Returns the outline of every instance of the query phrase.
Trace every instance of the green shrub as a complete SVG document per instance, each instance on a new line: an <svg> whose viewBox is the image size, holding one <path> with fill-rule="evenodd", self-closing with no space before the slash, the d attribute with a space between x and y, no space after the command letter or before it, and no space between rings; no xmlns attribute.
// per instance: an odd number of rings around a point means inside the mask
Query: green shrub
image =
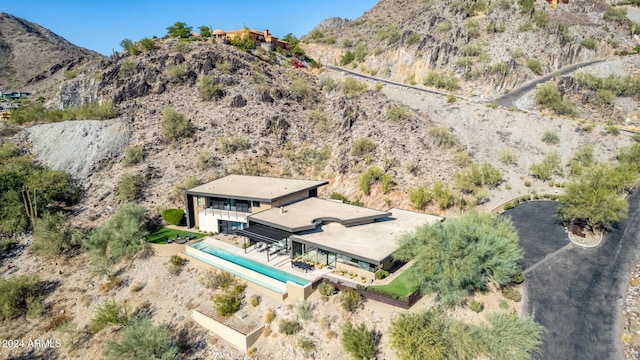
<svg viewBox="0 0 640 360"><path fill-rule="evenodd" d="M148 38L145 37L139 41L139 43L141 47L144 51L150 51L156 48L155 40Z"/></svg>
<svg viewBox="0 0 640 360"><path fill-rule="evenodd" d="M376 36L376 41L380 42L387 39L387 44L390 45L400 40L401 36L398 29L396 25L390 25L378 29Z"/></svg>
<svg viewBox="0 0 640 360"><path fill-rule="evenodd" d="M198 154L196 160L197 160L197 164L199 169L204 170L217 166L217 162L216 159L210 151L202 149Z"/></svg>
<svg viewBox="0 0 640 360"><path fill-rule="evenodd" d="M184 261L184 259L178 255L172 255L170 259L170 263L173 265L178 266L182 266Z"/></svg>
<svg viewBox="0 0 640 360"><path fill-rule="evenodd" d="M191 136L194 131L194 127L190 120L173 108L167 106L162 113L162 134L164 139L168 141L176 141L182 138Z"/></svg>
<svg viewBox="0 0 640 360"><path fill-rule="evenodd" d="M250 303L252 307L257 307L260 303L260 297L256 295L252 295L250 298Z"/></svg>
<svg viewBox="0 0 640 360"><path fill-rule="evenodd" d="M389 276L389 272L385 270L379 270L375 272L375 279L378 280L384 279L388 277Z"/></svg>
<svg viewBox="0 0 640 360"><path fill-rule="evenodd" d="M127 165L132 165L140 163L143 159L143 153L142 146L128 146L125 150L125 154L124 163Z"/></svg>
<svg viewBox="0 0 640 360"><path fill-rule="evenodd" d="M503 296L507 299L516 302L520 302L522 298L522 296L520 292L517 288L513 287L508 287L503 290L502 291Z"/></svg>
<svg viewBox="0 0 640 360"><path fill-rule="evenodd" d="M185 218L185 212L181 209L165 209L161 214L162 218L168 223L172 225L178 226L182 224Z"/></svg>
<svg viewBox="0 0 640 360"><path fill-rule="evenodd" d="M272 309L268 309L265 314L265 323L270 324L272 323L276 316L276 314L274 310Z"/></svg>
<svg viewBox="0 0 640 360"><path fill-rule="evenodd" d="M70 80L76 78L80 71L80 69L76 68L74 69L68 70L64 72L64 76L65 80Z"/></svg>
<svg viewBox="0 0 640 360"><path fill-rule="evenodd" d="M329 131L332 127L332 123L329 117L320 110L314 110L310 116L310 120L314 125L314 129L319 132L325 133Z"/></svg>
<svg viewBox="0 0 640 360"><path fill-rule="evenodd" d="M231 273L221 270L209 270L199 281L208 289L216 290L221 289L225 290L236 286L237 282Z"/></svg>
<svg viewBox="0 0 640 360"><path fill-rule="evenodd" d="M18 315L32 311L37 305L33 303L37 301L41 302L39 295L42 289L42 284L40 280L37 276L22 275L18 276L11 276L6 278L0 279L0 320L4 321Z"/></svg>
<svg viewBox="0 0 640 360"><path fill-rule="evenodd" d="M470 168L462 171L456 174L455 177L456 186L464 192L473 192L478 188L483 186L494 187L498 185L502 180L502 173L491 165L487 163L478 164L476 163L472 163Z"/></svg>
<svg viewBox="0 0 640 360"><path fill-rule="evenodd" d="M118 196L121 201L130 201L135 200L141 197L143 192L144 187L146 183L144 179L140 174L134 173L127 173L129 174L122 175L119 179L117 185Z"/></svg>
<svg viewBox="0 0 640 360"><path fill-rule="evenodd" d="M304 320L309 320L313 318L314 314L315 307L312 303L305 300L297 306L298 313L299 317L303 319Z"/></svg>
<svg viewBox="0 0 640 360"><path fill-rule="evenodd" d="M560 139L557 133L549 130L550 131L545 131L545 132L541 140L545 143L551 145L555 145L559 144L560 140Z"/></svg>
<svg viewBox="0 0 640 360"><path fill-rule="evenodd" d="M502 300L501 300L499 304L499 308L504 310L508 310L509 309L509 305L506 301Z"/></svg>
<svg viewBox="0 0 640 360"><path fill-rule="evenodd" d="M387 119L396 122L407 120L411 119L411 113L408 109L403 106L389 106L387 109Z"/></svg>
<svg viewBox="0 0 640 360"><path fill-rule="evenodd" d="M625 7L609 7L604 13L602 17L605 21L609 21L613 22L624 23L627 19L627 8Z"/></svg>
<svg viewBox="0 0 640 360"><path fill-rule="evenodd" d="M484 308L484 304L481 302L473 300L469 305L470 310L477 313L481 312Z"/></svg>
<svg viewBox="0 0 640 360"><path fill-rule="evenodd" d="M434 200L438 205L441 210L444 210L449 208L455 204L455 198L453 194L448 185L441 181L436 181L432 187L431 194Z"/></svg>
<svg viewBox="0 0 640 360"><path fill-rule="evenodd" d="M221 293L217 294L213 298L214 307L219 315L227 317L233 314L239 310L242 303L243 296L245 288L241 285L235 285L235 286L228 288Z"/></svg>
<svg viewBox="0 0 640 360"><path fill-rule="evenodd" d="M549 22L549 18L547 13L545 9L536 9L533 14L532 17L533 22L535 23L538 28L542 28L546 26Z"/></svg>
<svg viewBox="0 0 640 360"><path fill-rule="evenodd" d="M521 272L512 277L511 282L511 283L516 284L520 284L524 282L524 274Z"/></svg>
<svg viewBox="0 0 640 360"><path fill-rule="evenodd" d="M33 242L30 248L37 255L49 258L53 257L65 251L81 244L84 233L80 229L74 228L67 223L66 215L61 212L50 213L46 212L42 217L35 220L33 235Z"/></svg>
<svg viewBox="0 0 640 360"><path fill-rule="evenodd" d="M436 30L441 33L446 33L450 31L451 27L451 23L445 20L441 22L436 25Z"/></svg>
<svg viewBox="0 0 640 360"><path fill-rule="evenodd" d="M532 165L530 169L531 174L536 178L545 181L550 179L554 173L560 175L562 170L561 163L561 159L559 153L555 151L546 156L541 163Z"/></svg>
<svg viewBox="0 0 640 360"><path fill-rule="evenodd" d="M420 43L421 39L420 35L412 31L410 31L407 35L405 39L405 44L408 46L412 46L417 44Z"/></svg>
<svg viewBox="0 0 640 360"><path fill-rule="evenodd" d="M190 178L185 179L182 184L178 184L174 186L173 193L174 198L175 198L180 201L184 199L184 194L185 190L191 189L201 184L201 182L197 179L193 177L188 177Z"/></svg>
<svg viewBox="0 0 640 360"><path fill-rule="evenodd" d="M580 41L580 45L590 50L595 50L598 44L596 40L592 38L586 38Z"/></svg>
<svg viewBox="0 0 640 360"><path fill-rule="evenodd" d="M132 315L129 307L126 303L122 304L117 303L114 299L105 301L105 303L97 308L94 316L91 320L89 326L89 331L96 333L110 326L116 325L126 326L131 321Z"/></svg>
<svg viewBox="0 0 640 360"><path fill-rule="evenodd" d="M168 328L163 326L159 327L154 326L151 320L147 318L137 318L124 328L120 341L110 340L105 343L105 359L109 360L132 359L176 359L181 352L171 332Z"/></svg>
<svg viewBox="0 0 640 360"><path fill-rule="evenodd" d="M539 60L535 59L527 59L524 65L537 75L541 75L542 73L542 65Z"/></svg>
<svg viewBox="0 0 640 360"><path fill-rule="evenodd" d="M499 152L498 157L498 158L503 164L508 165L516 165L518 161L517 155L512 150L508 148L504 148Z"/></svg>
<svg viewBox="0 0 640 360"><path fill-rule="evenodd" d="M530 21L526 21L518 26L517 31L517 32L522 33L526 32L534 30L533 29L533 23Z"/></svg>
<svg viewBox="0 0 640 360"><path fill-rule="evenodd" d="M471 155L466 151L460 151L453 154L453 161L457 166L462 168L467 166L472 163Z"/></svg>
<svg viewBox="0 0 640 360"><path fill-rule="evenodd" d="M593 105L600 107L607 105L609 105L613 102L614 98L614 94L611 90L605 89L598 89L596 92L588 97L588 102Z"/></svg>
<svg viewBox="0 0 640 360"><path fill-rule="evenodd" d="M475 44L466 44L462 49L462 55L469 57L479 56L482 52L483 52L481 47Z"/></svg>
<svg viewBox="0 0 640 360"><path fill-rule="evenodd" d="M308 355L309 354L316 349L316 346L312 339L305 338L301 338L298 342L298 346L302 349L304 353Z"/></svg>
<svg viewBox="0 0 640 360"><path fill-rule="evenodd" d="M491 65L488 70L489 74L500 74L501 76L505 76L510 73L510 68L508 63L503 61L504 62L499 62Z"/></svg>
<svg viewBox="0 0 640 360"><path fill-rule="evenodd" d="M448 94L446 98L447 102L447 103L452 104L450 103L455 103L456 99L456 96L454 94L450 93L451 94Z"/></svg>
<svg viewBox="0 0 640 360"><path fill-rule="evenodd" d="M429 136L433 138L436 146L445 148L449 148L453 147L456 143L456 139L455 138L448 128L439 126L434 126L429 128L427 132Z"/></svg>
<svg viewBox="0 0 640 360"><path fill-rule="evenodd" d="M415 209L424 210L431 200L432 200L431 191L429 187L425 185L420 185L420 186L409 189L409 198L412 204Z"/></svg>
<svg viewBox="0 0 640 360"><path fill-rule="evenodd" d="M487 25L486 29L487 33L501 33L505 31L505 26L503 22L500 22L493 20Z"/></svg>
<svg viewBox="0 0 640 360"><path fill-rule="evenodd" d="M369 154L375 151L376 146L375 142L367 138L358 138L354 143L351 150L351 154L358 157Z"/></svg>
<svg viewBox="0 0 640 360"><path fill-rule="evenodd" d="M335 288L330 284L326 283L322 283L318 285L318 290L321 295L325 297L327 297L333 294L335 290Z"/></svg>
<svg viewBox="0 0 640 360"><path fill-rule="evenodd" d="M553 110L557 113L561 115L569 115L573 116L577 114L577 110L573 104L567 101L563 101L561 97L560 93L557 88L553 83L547 83L537 88L536 95L535 94L536 103L545 107L547 107Z"/></svg>
<svg viewBox="0 0 640 360"><path fill-rule="evenodd" d="M347 78L344 82L342 86L343 87L343 91L348 98L355 98L359 96L363 92L367 90L367 85L363 82L356 80L352 78Z"/></svg>
<svg viewBox="0 0 640 360"><path fill-rule="evenodd" d="M394 182L390 175L383 173L382 170L376 167L371 167L362 174L359 180L359 185L361 189L365 195L370 195L370 186L376 183L380 183L384 194L388 193L393 187Z"/></svg>
<svg viewBox="0 0 640 360"><path fill-rule="evenodd" d="M138 61L134 57L130 56L121 60L120 65L118 72L119 77L121 78L125 78L131 76L134 72L138 65Z"/></svg>
<svg viewBox="0 0 640 360"><path fill-rule="evenodd" d="M463 28L467 36L471 38L478 37L480 34L480 24L478 20L476 19L468 18L470 19L465 20L463 24Z"/></svg>
<svg viewBox="0 0 640 360"><path fill-rule="evenodd" d="M358 327L354 327L350 321L347 321L342 328L342 337L341 341L344 348L347 353L353 360L371 359L375 359L377 355L378 349L377 350L378 344L377 339L378 337L374 331L367 328L364 323Z"/></svg>
<svg viewBox="0 0 640 360"><path fill-rule="evenodd" d="M614 125L607 125L605 128L606 133L611 135L616 136L620 134L620 129Z"/></svg>
<svg viewBox="0 0 640 360"><path fill-rule="evenodd" d="M299 332L302 328L301 324L298 322L294 320L289 321L287 320L281 319L278 324L279 328L279 332L288 335L292 335Z"/></svg>
<svg viewBox="0 0 640 360"><path fill-rule="evenodd" d="M434 87L440 89L444 88L449 91L454 91L460 89L457 76L453 73L445 73L434 71L429 71L423 80L423 85Z"/></svg>
<svg viewBox="0 0 640 360"><path fill-rule="evenodd" d="M344 288L340 294L340 302L342 307L347 311L352 313L356 311L360 307L362 306L363 302L363 298L358 292L353 289L349 288Z"/></svg>
<svg viewBox="0 0 640 360"><path fill-rule="evenodd" d="M222 151L227 154L232 154L238 151L244 150L249 148L250 146L247 140L243 136L235 135L230 137L220 137L219 142Z"/></svg>
<svg viewBox="0 0 640 360"><path fill-rule="evenodd" d="M354 61L355 59L355 54L348 50L341 56L340 63L340 65L343 66L347 65Z"/></svg>
<svg viewBox="0 0 640 360"><path fill-rule="evenodd" d="M317 93L314 87L302 78L297 78L292 81L290 86L290 90L294 93L300 96L307 102L311 103L317 101Z"/></svg>
<svg viewBox="0 0 640 360"><path fill-rule="evenodd" d="M353 53L355 61L359 62L363 62L368 52L366 45L362 43L361 43L356 46L356 47Z"/></svg>
<svg viewBox="0 0 640 360"><path fill-rule="evenodd" d="M205 101L210 101L213 99L218 100L224 97L225 93L223 89L222 84L219 84L216 80L209 76L203 76L200 80L198 88L198 91L202 100Z"/></svg>

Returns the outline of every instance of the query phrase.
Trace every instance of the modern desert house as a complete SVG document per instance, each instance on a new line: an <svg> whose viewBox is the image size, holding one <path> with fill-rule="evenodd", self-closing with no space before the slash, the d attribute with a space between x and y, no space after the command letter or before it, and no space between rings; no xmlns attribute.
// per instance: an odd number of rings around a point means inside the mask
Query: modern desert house
<svg viewBox="0 0 640 360"><path fill-rule="evenodd" d="M231 175L186 191L187 227L199 227L200 231L216 232L243 236L249 246L259 244L270 249L267 253L276 252L294 257L302 256L332 268L340 266L370 272L393 267L392 253L398 248L398 236L420 225L442 221L443 217L394 208L385 211L381 211L343 203L339 201L318 198L318 188L329 182L251 176Z"/></svg>

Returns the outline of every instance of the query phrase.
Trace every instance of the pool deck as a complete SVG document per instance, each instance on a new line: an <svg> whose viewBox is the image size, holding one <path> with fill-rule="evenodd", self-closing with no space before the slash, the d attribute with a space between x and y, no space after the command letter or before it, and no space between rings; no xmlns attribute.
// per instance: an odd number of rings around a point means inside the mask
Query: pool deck
<svg viewBox="0 0 640 360"><path fill-rule="evenodd" d="M201 241L207 244L224 250L234 254L278 269L301 278L307 279L312 282L320 278L325 274L329 273L330 269L327 267L306 272L301 269L291 267L291 260L288 255L276 255L270 256L270 261L267 263L267 254L264 252L258 252L253 245L246 249L246 255L244 249L238 247L222 241L218 240L213 237L206 237Z"/></svg>

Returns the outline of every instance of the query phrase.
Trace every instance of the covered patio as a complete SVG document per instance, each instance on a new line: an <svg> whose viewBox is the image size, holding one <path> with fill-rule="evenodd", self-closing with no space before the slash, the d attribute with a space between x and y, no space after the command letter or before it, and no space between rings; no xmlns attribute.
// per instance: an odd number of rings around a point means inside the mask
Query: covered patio
<svg viewBox="0 0 640 360"><path fill-rule="evenodd" d="M268 263L273 255L279 255L290 254L291 249L288 237L293 233L258 224L251 224L248 228L235 230L235 234L244 237L244 252L247 253L247 249L253 245L255 245L255 250L259 252L266 252Z"/></svg>

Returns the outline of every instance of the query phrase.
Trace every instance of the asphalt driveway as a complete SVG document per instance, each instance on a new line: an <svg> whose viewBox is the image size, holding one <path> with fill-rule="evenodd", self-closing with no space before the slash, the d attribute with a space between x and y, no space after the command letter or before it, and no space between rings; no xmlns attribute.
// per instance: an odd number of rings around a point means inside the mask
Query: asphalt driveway
<svg viewBox="0 0 640 360"><path fill-rule="evenodd" d="M630 206L629 217L607 233L601 245L588 249L569 244L556 215L557 205L550 202L533 202L521 205L504 213L512 218L514 224L519 231L521 245L524 249L525 297L524 311L532 316L547 329L539 359L624 359L621 340L621 312L624 294L634 263L638 259L640 236L640 192L637 191L628 198Z"/></svg>

